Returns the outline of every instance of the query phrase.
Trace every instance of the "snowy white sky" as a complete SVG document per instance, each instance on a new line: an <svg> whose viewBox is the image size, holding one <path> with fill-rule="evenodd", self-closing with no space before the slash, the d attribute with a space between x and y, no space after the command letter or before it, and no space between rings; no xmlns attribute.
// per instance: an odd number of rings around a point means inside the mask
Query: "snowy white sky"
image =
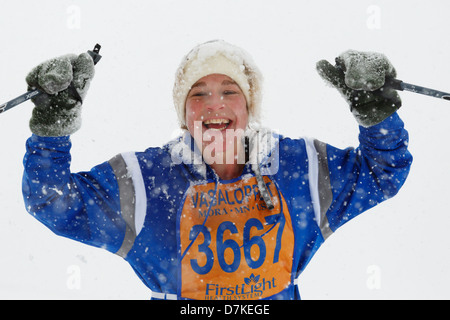
<svg viewBox="0 0 450 320"><path fill-rule="evenodd" d="M344 101L336 91L326 86L315 72L315 62L323 58L333 61L335 56L348 49L384 52L397 69L400 80L450 92L450 43L448 39L450 2L443 0L369 0L315 1L293 0L230 0L132 0L126 1L0 0L0 103L22 94L26 88L24 78L30 69L46 59L68 53L82 53L100 42L103 57L84 105L82 129L72 137L72 171L87 170L121 152L162 145L177 133L177 123L171 96L175 70L184 55L196 44L219 38L243 47L251 53L265 76L264 125L292 137L314 137L341 148L357 145L358 128ZM450 102L405 92L401 94L404 107L399 111L410 133L410 149L414 157L414 163L408 180L398 196L364 214L342 228L326 241L300 278L301 294L304 299L450 299L450 241L447 236L450 220L447 198L450 178L450 150L445 147L449 132L447 121L450 117ZM21 193L22 162L25 142L29 135L28 122L32 108L31 101L0 115L0 207L0 299L149 299L150 293L120 257L54 235L25 211Z"/></svg>

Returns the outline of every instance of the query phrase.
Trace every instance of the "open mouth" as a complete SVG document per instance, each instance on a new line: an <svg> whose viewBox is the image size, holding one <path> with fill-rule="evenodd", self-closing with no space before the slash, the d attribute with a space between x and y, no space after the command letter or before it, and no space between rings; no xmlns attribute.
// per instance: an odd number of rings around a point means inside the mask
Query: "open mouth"
<svg viewBox="0 0 450 320"><path fill-rule="evenodd" d="M217 130L221 131L226 129L230 126L231 122L229 119L211 119L203 121L203 125L208 129L215 130Z"/></svg>

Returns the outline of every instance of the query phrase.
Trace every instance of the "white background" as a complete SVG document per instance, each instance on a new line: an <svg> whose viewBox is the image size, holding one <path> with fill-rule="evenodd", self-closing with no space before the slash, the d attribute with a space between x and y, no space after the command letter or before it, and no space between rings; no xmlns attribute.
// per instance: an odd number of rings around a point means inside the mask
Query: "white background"
<svg viewBox="0 0 450 320"><path fill-rule="evenodd" d="M160 146L177 134L177 122L171 96L175 70L184 55L196 44L219 38L238 45L250 52L265 76L264 125L291 137L314 137L341 148L357 145L358 128L344 101L334 89L326 86L316 73L315 62L323 58L333 61L335 56L348 49L383 52L390 58L402 80L450 92L449 2L444 0L409 1L353 0L344 1L266 0L158 0L98 1L40 0L0 0L0 102L5 102L26 91L25 76L34 66L47 59L67 53L82 53L100 42L102 59L84 105L82 129L72 136L72 171L85 171L121 152ZM323 245L300 278L301 294L303 299L450 299L450 241L447 236L450 225L448 182L450 178L450 152L448 147L450 102L405 92L401 94L404 106L399 112L410 132L410 149L415 158L409 178L398 196L362 215L340 229ZM31 133L27 127L33 103L27 102L0 116L0 299L149 299L150 293L123 259L104 251L89 247L53 234L26 212L21 195L22 160L25 142Z"/></svg>

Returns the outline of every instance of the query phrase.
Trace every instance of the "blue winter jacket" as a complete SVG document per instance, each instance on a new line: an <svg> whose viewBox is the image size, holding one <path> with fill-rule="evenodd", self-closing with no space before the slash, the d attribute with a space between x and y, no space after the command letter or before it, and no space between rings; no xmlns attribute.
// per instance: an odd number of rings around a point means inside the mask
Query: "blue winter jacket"
<svg viewBox="0 0 450 320"><path fill-rule="evenodd" d="M341 150L316 140L306 139L292 139L272 134L253 139L256 163L248 162L239 178L226 181L220 179L209 166L204 163L188 133L162 147L149 148L143 152L122 153L87 172L71 173L70 137L49 138L33 135L27 142L27 150L24 161L23 194L27 210L56 234L107 250L124 258L151 291L153 299L299 299L298 278L321 244L342 225L364 211L395 195L404 183L413 160L407 149L409 136L396 112L381 124L368 128L360 127L360 147ZM273 205L272 210L262 196L262 189L268 194Z"/></svg>

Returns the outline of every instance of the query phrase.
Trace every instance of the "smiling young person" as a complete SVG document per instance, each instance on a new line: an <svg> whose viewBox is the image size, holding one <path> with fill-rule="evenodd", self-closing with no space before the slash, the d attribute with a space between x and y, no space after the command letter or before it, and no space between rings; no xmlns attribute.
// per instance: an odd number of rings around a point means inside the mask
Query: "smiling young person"
<svg viewBox="0 0 450 320"><path fill-rule="evenodd" d="M200 149L206 162L210 165L220 178L224 180L229 180L239 177L243 169L245 162L240 159L239 154L242 158L242 135L248 124L248 113L246 99L238 84L229 77L221 74L211 74L200 79L192 86L186 100L186 125L189 131L196 137L201 137L201 140L196 140L197 145ZM241 133L241 135L234 139L234 133ZM205 152L208 148L212 149L210 153ZM233 132L233 136L227 133ZM194 134L198 130L198 134Z"/></svg>
<svg viewBox="0 0 450 320"><path fill-rule="evenodd" d="M49 93L32 100L36 104L30 124L33 135L28 140L24 164L23 193L27 210L57 234L94 246L106 249L124 258L151 291L153 299L299 299L298 278L321 244L344 223L397 193L407 178L412 159L407 149L408 135L397 113L402 103L396 92L382 88L386 77L395 77L395 70L384 55L373 53L347 51L338 57L334 66L323 60L317 64L318 74L343 94L359 124L359 147L342 150L317 140L287 138L260 126L262 76L250 56L240 48L222 41L211 41L197 46L184 57L176 73L174 89L174 102L183 135L161 147L152 147L142 152L122 153L86 172L70 173L70 137L80 126L82 102L94 73L92 60L85 55L60 57L44 63L32 70L27 79L29 86L39 88ZM68 89L70 83L74 84L79 97Z"/></svg>

